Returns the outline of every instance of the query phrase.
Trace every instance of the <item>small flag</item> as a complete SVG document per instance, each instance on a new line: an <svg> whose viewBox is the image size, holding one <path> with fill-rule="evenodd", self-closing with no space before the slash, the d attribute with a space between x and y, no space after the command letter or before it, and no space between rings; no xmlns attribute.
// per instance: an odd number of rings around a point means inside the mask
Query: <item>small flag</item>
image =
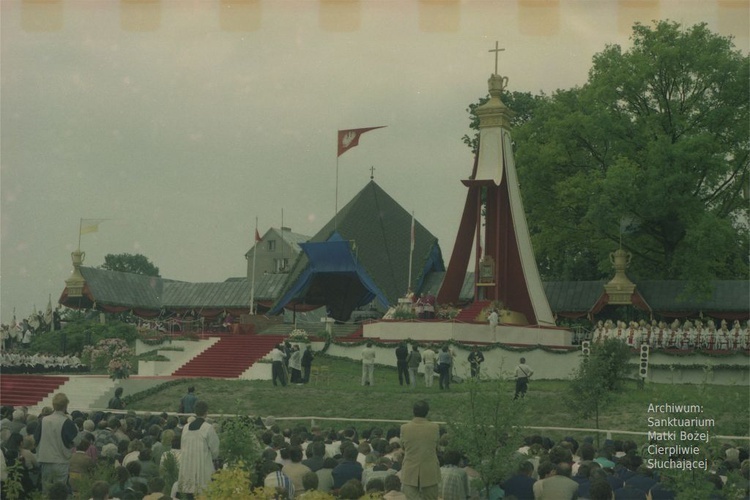
<svg viewBox="0 0 750 500"><path fill-rule="evenodd" d="M80 234L87 234L91 233L98 232L98 227L100 223L107 219L81 219Z"/></svg>
<svg viewBox="0 0 750 500"><path fill-rule="evenodd" d="M255 232L255 241L258 242L262 241L262 239L256 227Z"/></svg>
<svg viewBox="0 0 750 500"><path fill-rule="evenodd" d="M338 152L337 156L340 156L350 149L358 145L359 139L361 135L369 131L386 127L384 126L377 126L379 127L374 127L354 129L340 130L338 132Z"/></svg>

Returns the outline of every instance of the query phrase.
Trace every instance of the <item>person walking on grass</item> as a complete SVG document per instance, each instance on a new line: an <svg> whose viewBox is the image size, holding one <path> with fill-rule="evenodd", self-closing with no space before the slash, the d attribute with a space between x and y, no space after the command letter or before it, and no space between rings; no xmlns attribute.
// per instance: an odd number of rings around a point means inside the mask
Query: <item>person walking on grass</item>
<svg viewBox="0 0 750 500"><path fill-rule="evenodd" d="M179 413L186 413L191 414L195 412L195 405L198 399L195 393L195 386L188 386L188 392L181 399L180 404Z"/></svg>
<svg viewBox="0 0 750 500"><path fill-rule="evenodd" d="M534 371L526 364L526 360L522 357L515 370L516 385L514 399L523 398L527 391L529 379L533 375Z"/></svg>

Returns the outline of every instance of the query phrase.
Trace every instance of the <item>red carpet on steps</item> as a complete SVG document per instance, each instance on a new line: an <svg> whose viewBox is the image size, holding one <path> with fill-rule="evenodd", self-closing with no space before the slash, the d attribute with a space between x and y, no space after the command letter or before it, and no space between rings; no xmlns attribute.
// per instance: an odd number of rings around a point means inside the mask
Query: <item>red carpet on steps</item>
<svg viewBox="0 0 750 500"><path fill-rule="evenodd" d="M4 405L21 406L34 406L56 390L62 385L70 379L64 376L51 376L20 374L5 374L0 377L0 404Z"/></svg>
<svg viewBox="0 0 750 500"><path fill-rule="evenodd" d="M472 322L476 321L477 316L481 313L484 308L490 305L490 301L477 301L472 303L463 309L461 311L454 319L455 321L464 322Z"/></svg>
<svg viewBox="0 0 750 500"><path fill-rule="evenodd" d="M254 363L268 354L275 345L283 341L285 337L272 335L238 334L223 334L217 333L210 336L220 336L220 340L174 372L172 376L200 377L237 378Z"/></svg>

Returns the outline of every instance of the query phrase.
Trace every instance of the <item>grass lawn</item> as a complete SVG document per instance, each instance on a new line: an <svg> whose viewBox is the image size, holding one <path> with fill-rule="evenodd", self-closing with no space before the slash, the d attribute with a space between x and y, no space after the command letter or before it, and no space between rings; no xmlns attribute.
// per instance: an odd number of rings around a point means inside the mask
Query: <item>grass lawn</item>
<svg viewBox="0 0 750 500"><path fill-rule="evenodd" d="M436 378L432 388L425 388L421 376L416 390L399 386L395 368L376 366L374 387L360 386L361 365L351 360L319 356L313 364L330 366L330 381L314 381L304 386L274 387L270 381L249 381L210 379L188 379L143 397L137 394L127 409L176 412L181 398L189 385L195 385L198 398L208 401L210 413L247 414L256 416L299 417L309 426L311 417L366 419L410 420L413 401L424 398L431 404L430 418L434 421L450 421L463 412L468 398L466 384L454 383L449 391L440 391ZM750 436L750 389L746 386L648 384L640 390L634 381L626 383L626 387L600 415L600 428L642 432L648 432L647 416L660 416L647 413L649 403L698 404L703 406L703 414L694 416L715 419L715 425L707 430L716 435ZM567 387L566 381L535 380L530 383L527 401L532 417L530 426L551 427L594 428L594 422L571 415L563 402L563 394ZM489 382L484 383L500 383L508 397L508 405L513 404L513 381ZM581 437L592 433L535 431L554 438L570 435ZM341 428L343 424L339 422L316 421L320 426ZM619 437L645 441L645 436L615 436ZM375 424L360 423L357 427L369 427ZM385 422L380 427L389 427Z"/></svg>

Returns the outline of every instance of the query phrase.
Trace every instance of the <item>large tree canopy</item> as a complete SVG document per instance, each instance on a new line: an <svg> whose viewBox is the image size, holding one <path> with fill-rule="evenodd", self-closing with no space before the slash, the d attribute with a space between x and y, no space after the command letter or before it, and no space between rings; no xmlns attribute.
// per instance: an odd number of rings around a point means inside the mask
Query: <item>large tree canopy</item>
<svg viewBox="0 0 750 500"><path fill-rule="evenodd" d="M106 254L104 264L100 267L107 270L139 274L149 276L160 277L159 268L150 262L148 258L140 254L131 254L126 253L122 254Z"/></svg>
<svg viewBox="0 0 750 500"><path fill-rule="evenodd" d="M731 39L711 33L703 23L689 28L667 21L650 26L634 25L632 48L625 52L615 44L595 55L586 85L529 100L513 95L506 104L511 108L520 101L525 119L513 131L519 175L533 243L542 274L546 279L602 279L612 274L608 254L620 245L633 253L630 274L637 278L688 279L697 284L713 279L745 279L748 272L748 156L749 118L749 59L734 48Z"/></svg>

